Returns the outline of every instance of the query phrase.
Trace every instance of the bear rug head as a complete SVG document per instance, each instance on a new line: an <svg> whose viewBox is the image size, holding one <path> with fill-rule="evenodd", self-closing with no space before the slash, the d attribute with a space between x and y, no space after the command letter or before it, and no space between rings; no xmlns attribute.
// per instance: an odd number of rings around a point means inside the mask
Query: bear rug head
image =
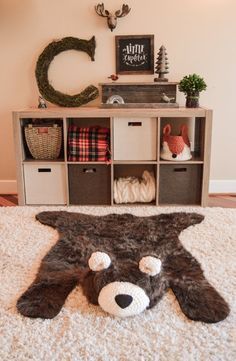
<svg viewBox="0 0 236 361"><path fill-rule="evenodd" d="M190 226L200 223L204 217L195 213L179 213L163 214L147 217L139 217L129 214L111 214L104 216L94 216L77 213L49 211L40 213L35 217L39 222L57 229L59 233L59 240L43 259L35 279L33 283L17 302L18 311L23 315L28 317L53 318L59 313L68 295L79 283L82 287L83 291L89 302L95 305L99 304L104 311L116 316L123 317L135 315L157 304L169 287L172 289L184 314L189 318L193 320L211 323L220 321L226 318L229 312L229 307L225 301L206 279L198 262L181 244L178 237L180 232Z"/></svg>

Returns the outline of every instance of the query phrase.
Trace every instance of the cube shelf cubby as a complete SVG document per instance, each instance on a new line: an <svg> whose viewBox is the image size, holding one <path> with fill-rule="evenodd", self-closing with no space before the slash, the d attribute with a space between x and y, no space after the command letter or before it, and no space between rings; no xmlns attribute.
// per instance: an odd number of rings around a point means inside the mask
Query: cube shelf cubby
<svg viewBox="0 0 236 361"><path fill-rule="evenodd" d="M17 171L17 181L19 201L19 205L115 205L113 197L113 183L116 178L133 176L141 178L143 171L147 170L154 173L156 181L156 199L149 205L207 205L209 179L212 111L204 108L172 108L156 109L152 108L118 109L106 109L95 107L81 107L79 108L67 108L29 109L13 112L13 118ZM77 125L83 127L98 126L110 128L110 140L111 162L76 162L68 161L67 154L67 138L69 125ZM27 146L24 134L24 127L32 122L36 124L46 125L55 123L62 127L62 147L58 159L52 160L34 160ZM191 146L192 159L187 161L168 161L160 159L163 127L167 124L171 124L173 134L178 134L181 124L187 124L189 129L189 135Z"/></svg>

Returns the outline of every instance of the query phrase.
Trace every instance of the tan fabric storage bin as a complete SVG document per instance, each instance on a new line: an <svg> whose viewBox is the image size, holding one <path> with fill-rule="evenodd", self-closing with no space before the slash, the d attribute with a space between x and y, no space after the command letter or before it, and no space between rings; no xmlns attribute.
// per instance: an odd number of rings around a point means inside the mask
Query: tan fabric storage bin
<svg viewBox="0 0 236 361"><path fill-rule="evenodd" d="M188 164L190 165L182 164L161 164L160 167L159 199L159 204L185 204L192 205L201 204L201 198L202 176L202 164Z"/></svg>
<svg viewBox="0 0 236 361"><path fill-rule="evenodd" d="M114 160L156 160L157 149L156 142L156 118L122 118L114 118Z"/></svg>
<svg viewBox="0 0 236 361"><path fill-rule="evenodd" d="M65 170L65 166L61 164L45 164L41 165L31 164L24 164L25 193L26 200L25 200L28 205L47 204L51 205L56 204L60 205L66 204L66 189Z"/></svg>
<svg viewBox="0 0 236 361"><path fill-rule="evenodd" d="M102 165L100 164L98 165L93 163L91 164L69 164L68 168L69 184L69 203L72 205L107 205L111 204L111 166L106 164Z"/></svg>

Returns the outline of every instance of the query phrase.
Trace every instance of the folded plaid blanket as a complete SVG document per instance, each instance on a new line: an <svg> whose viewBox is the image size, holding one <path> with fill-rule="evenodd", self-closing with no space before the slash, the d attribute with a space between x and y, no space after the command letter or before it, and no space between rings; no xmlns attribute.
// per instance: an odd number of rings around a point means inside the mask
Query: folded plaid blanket
<svg viewBox="0 0 236 361"><path fill-rule="evenodd" d="M80 127L76 125L70 125L68 131L68 161L109 161L110 157L109 149L110 141L110 130L111 129L97 126L93 127Z"/></svg>

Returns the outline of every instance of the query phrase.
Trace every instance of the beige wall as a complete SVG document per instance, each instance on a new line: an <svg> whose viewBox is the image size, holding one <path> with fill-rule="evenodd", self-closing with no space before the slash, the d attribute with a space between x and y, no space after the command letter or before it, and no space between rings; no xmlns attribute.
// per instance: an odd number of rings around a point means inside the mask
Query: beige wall
<svg viewBox="0 0 236 361"><path fill-rule="evenodd" d="M94 13L94 5L100 1L90 0L0 0L0 166L0 180L15 180L14 144L12 134L11 111L26 107L33 107L37 105L38 92L34 75L34 69L37 58L46 45L54 39L70 36L88 39L95 34L97 43L95 62L91 62L84 52L66 52L58 56L51 65L50 76L53 85L60 90L72 94L89 84L96 84L107 80L107 76L115 72L115 56L114 35L155 34L155 56L162 43L166 46L169 57L170 67L169 79L178 81L184 75L195 72L201 74L208 84L208 89L201 97L201 105L214 109L211 171L210 178L214 180L236 180L236 144L236 95L235 91L236 77L236 0L166 0L162 1L152 0L126 0L132 9L127 18L119 19L117 28L112 34L106 26L105 20ZM120 81L152 81L153 76L121 76ZM116 11L122 4L121 0L105 0L106 7ZM179 93L179 103L184 105L184 97ZM98 104L97 100L92 104Z"/></svg>

